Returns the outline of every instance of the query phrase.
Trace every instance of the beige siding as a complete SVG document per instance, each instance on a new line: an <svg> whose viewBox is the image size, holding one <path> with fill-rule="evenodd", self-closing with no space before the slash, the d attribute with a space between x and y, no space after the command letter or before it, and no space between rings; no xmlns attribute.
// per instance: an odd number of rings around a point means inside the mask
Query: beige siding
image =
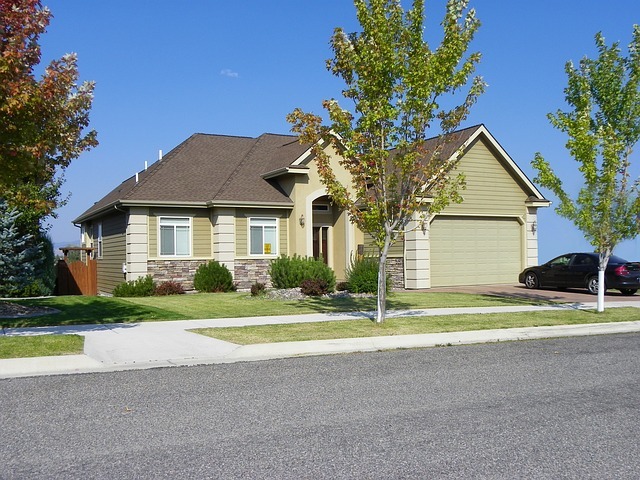
<svg viewBox="0 0 640 480"><path fill-rule="evenodd" d="M124 275L122 271L122 266L126 259L126 215L123 213L102 218L103 246L103 253L102 258L97 258L98 282L98 291L108 293L112 292L115 286L124 281Z"/></svg>
<svg viewBox="0 0 640 480"><path fill-rule="evenodd" d="M466 180L466 189L459 191L465 200L459 204L452 204L445 208L444 212L450 214L507 215L516 215L524 217L526 213L525 202L527 195L483 141L477 141L462 158L457 170L464 173Z"/></svg>
<svg viewBox="0 0 640 480"><path fill-rule="evenodd" d="M378 249L374 242L373 238L370 234L365 232L364 235L365 255L378 255ZM390 247L388 257L404 257L404 240L402 237Z"/></svg>
<svg viewBox="0 0 640 480"><path fill-rule="evenodd" d="M242 214L236 217L236 229L235 233L236 243L236 256L240 257L244 257L248 255L248 221L247 217Z"/></svg>
<svg viewBox="0 0 640 480"><path fill-rule="evenodd" d="M192 253L194 257L201 258L212 258L212 225L208 211L203 211L196 215L193 219L192 227L193 225L192 237L193 249Z"/></svg>
<svg viewBox="0 0 640 480"><path fill-rule="evenodd" d="M148 235L149 243L148 248L150 258L154 258L158 257L158 221L158 217L154 215L150 215L148 219Z"/></svg>

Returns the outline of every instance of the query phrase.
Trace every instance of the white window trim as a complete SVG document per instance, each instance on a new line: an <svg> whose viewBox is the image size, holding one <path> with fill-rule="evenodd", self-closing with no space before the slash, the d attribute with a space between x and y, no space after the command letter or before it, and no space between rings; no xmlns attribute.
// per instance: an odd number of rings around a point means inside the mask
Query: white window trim
<svg viewBox="0 0 640 480"><path fill-rule="evenodd" d="M187 258L192 257L192 253L193 247L192 243L193 235L193 218L189 216L162 215L158 217L157 226L157 253L158 257L167 258ZM161 241L162 241L161 230L162 226L169 226L166 224L162 225L162 220L170 220L176 219L183 220L188 220L189 224L188 239L188 254L176 254L175 249L177 242L175 235L176 230L175 229L176 224L174 224L174 253L168 255L162 254Z"/></svg>
<svg viewBox="0 0 640 480"><path fill-rule="evenodd" d="M103 258L103 226L102 222L98 222L97 225L97 248L96 255L99 259Z"/></svg>
<svg viewBox="0 0 640 480"><path fill-rule="evenodd" d="M247 252L250 257L266 257L270 258L279 256L280 220L278 217L255 217L248 217L247 226ZM272 252L268 254L264 252L264 241L263 244L263 253L255 254L251 252L251 233L252 221L260 222L271 221L275 221L275 245L272 246ZM270 225L252 225L255 226L272 226ZM263 240L264 238L264 227L263 229Z"/></svg>

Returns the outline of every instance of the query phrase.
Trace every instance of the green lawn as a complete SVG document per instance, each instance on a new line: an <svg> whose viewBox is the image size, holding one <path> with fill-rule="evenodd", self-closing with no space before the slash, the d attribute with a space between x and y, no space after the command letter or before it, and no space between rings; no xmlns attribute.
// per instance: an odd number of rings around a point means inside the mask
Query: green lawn
<svg viewBox="0 0 640 480"><path fill-rule="evenodd" d="M309 323L197 329L191 331L215 338L242 345L279 342L316 340L416 334L524 327L581 324L632 321L640 321L640 309L630 308L611 308L602 313L597 313L592 310L567 310L511 313L450 315L423 317L388 318L382 325L378 325L367 319Z"/></svg>
<svg viewBox="0 0 640 480"><path fill-rule="evenodd" d="M125 323L147 321L239 317L274 315L286 315L327 312L370 311L375 309L375 298L309 298L302 300L283 301L251 296L247 293L217 293L215 294L194 294L162 297L118 298L70 296L18 301L20 304L52 307L60 311L59 313L28 318L10 319L0 318L0 324L6 327L28 327L56 325ZM453 293L411 292L398 292L390 295L387 309L428 308L514 305L535 303L528 299L508 298L497 296Z"/></svg>
<svg viewBox="0 0 640 480"><path fill-rule="evenodd" d="M132 298L116 298L71 296L32 300L18 300L19 304L45 306L57 309L59 313L19 319L0 318L0 324L7 328L102 323L122 323L147 321L301 314L323 312L374 311L375 298L314 298L286 301L252 297L246 293L227 293L223 294L200 294L160 297ZM378 335L395 335L533 326L640 320L640 310L633 308L607 309L602 315L589 311L546 311L542 312L474 315L456 315L432 317L390 318L382 325L377 325L366 319L334 322L213 329L200 329L199 333L241 344L305 340L363 337ZM413 309L455 307L516 305L540 303L525 299L455 293L411 292L398 292L391 295L388 302L388 309ZM47 335L18 337L0 336L0 358L11 358L82 353L83 339L74 335Z"/></svg>
<svg viewBox="0 0 640 480"><path fill-rule="evenodd" d="M84 337L77 335L39 335L37 336L0 336L0 359L66 355L83 353Z"/></svg>

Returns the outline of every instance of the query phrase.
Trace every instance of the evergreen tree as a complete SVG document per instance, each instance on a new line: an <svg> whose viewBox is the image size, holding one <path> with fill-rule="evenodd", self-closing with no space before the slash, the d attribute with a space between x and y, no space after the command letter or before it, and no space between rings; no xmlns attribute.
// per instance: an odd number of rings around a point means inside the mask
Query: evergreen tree
<svg viewBox="0 0 640 480"><path fill-rule="evenodd" d="M20 234L17 225L20 215L16 208L9 208L4 200L0 200L0 297L10 297L19 295L27 285L33 282L35 269L40 262L40 247L33 244L33 236Z"/></svg>

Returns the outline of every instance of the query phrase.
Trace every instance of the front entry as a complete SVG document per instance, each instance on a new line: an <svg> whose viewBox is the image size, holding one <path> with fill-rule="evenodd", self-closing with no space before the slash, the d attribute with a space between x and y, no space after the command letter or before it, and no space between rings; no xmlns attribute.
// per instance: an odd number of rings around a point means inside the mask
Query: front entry
<svg viewBox="0 0 640 480"><path fill-rule="evenodd" d="M329 226L321 226L319 227L313 227L313 257L317 259L321 258L325 264L328 264L328 234Z"/></svg>

